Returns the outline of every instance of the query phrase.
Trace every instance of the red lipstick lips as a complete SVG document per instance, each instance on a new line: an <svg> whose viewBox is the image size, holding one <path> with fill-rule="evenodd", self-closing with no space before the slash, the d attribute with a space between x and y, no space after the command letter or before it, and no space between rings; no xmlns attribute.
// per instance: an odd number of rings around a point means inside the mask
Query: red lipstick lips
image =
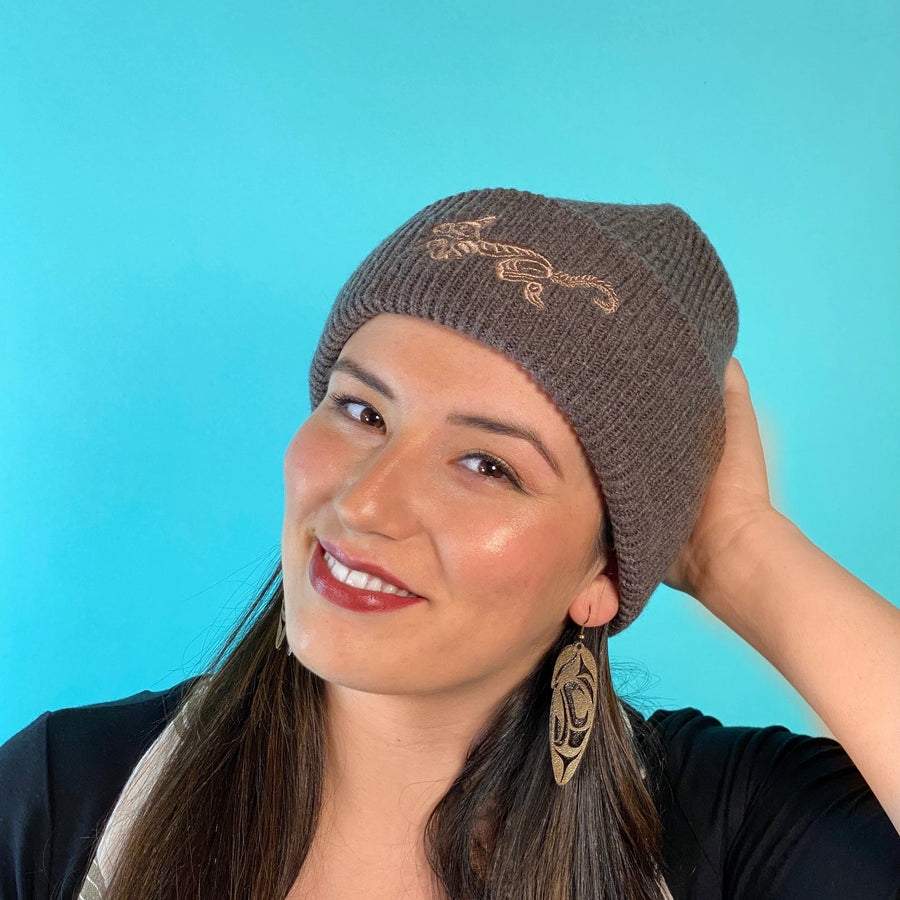
<svg viewBox="0 0 900 900"><path fill-rule="evenodd" d="M421 596L406 596L364 588L357 588L338 580L329 568L324 556L324 549L322 543L317 541L312 556L309 569L309 579L314 590L327 600L337 606L355 612L387 612L399 610L424 600ZM352 560L341 557L328 546L328 553L349 568L365 572L390 583L408 592L408 589L387 573L373 566L363 565L354 565Z"/></svg>

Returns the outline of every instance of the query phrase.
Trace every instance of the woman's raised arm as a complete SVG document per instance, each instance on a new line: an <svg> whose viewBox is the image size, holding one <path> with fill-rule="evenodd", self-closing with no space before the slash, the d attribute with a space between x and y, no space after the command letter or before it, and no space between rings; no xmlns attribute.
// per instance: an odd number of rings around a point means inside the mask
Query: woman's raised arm
<svg viewBox="0 0 900 900"><path fill-rule="evenodd" d="M762 446L746 379L736 359L726 369L725 388L727 435L725 451L691 538L667 576L666 584L691 594L771 662L805 698L849 754L896 827L900 828L900 611L835 562L771 505Z"/></svg>

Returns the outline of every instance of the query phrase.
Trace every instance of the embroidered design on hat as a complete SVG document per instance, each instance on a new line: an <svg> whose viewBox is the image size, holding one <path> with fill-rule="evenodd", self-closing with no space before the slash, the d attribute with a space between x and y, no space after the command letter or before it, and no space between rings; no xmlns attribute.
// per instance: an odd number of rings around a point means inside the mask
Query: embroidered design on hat
<svg viewBox="0 0 900 900"><path fill-rule="evenodd" d="M545 309L546 305L542 298L543 288L542 281L550 281L565 288L595 289L591 301L606 313L613 313L620 307L620 301L612 285L605 280L593 275L572 275L557 271L546 257L534 250L511 244L489 241L482 237L482 230L495 221L496 216L487 216L476 220L456 222L445 222L432 228L432 233L438 236L423 244L421 249L427 249L432 259L441 261L471 255L479 255L496 259L495 270L498 279L514 282L523 282L523 292L526 299L539 309Z"/></svg>

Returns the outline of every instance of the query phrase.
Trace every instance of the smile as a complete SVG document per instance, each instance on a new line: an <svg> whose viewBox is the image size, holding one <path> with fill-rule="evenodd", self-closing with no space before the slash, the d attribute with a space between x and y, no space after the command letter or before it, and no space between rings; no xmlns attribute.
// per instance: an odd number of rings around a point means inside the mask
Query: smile
<svg viewBox="0 0 900 900"><path fill-rule="evenodd" d="M317 541L313 551L309 569L309 581L315 592L334 605L355 612L391 612L421 602L425 599L381 577L346 565L329 552Z"/></svg>
<svg viewBox="0 0 900 900"><path fill-rule="evenodd" d="M348 568L332 556L328 552L323 550L323 555L326 563L333 576L340 582L355 588L394 594L400 596L411 597L415 595L377 577L364 572Z"/></svg>

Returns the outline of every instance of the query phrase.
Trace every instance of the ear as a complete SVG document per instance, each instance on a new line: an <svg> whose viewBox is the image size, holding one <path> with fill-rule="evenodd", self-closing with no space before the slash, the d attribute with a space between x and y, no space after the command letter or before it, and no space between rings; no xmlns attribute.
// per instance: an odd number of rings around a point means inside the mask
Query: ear
<svg viewBox="0 0 900 900"><path fill-rule="evenodd" d="M617 613L619 606L619 593L617 583L608 574L600 573L579 594L570 605L568 611L570 617L574 622L587 628L602 626L611 620Z"/></svg>

